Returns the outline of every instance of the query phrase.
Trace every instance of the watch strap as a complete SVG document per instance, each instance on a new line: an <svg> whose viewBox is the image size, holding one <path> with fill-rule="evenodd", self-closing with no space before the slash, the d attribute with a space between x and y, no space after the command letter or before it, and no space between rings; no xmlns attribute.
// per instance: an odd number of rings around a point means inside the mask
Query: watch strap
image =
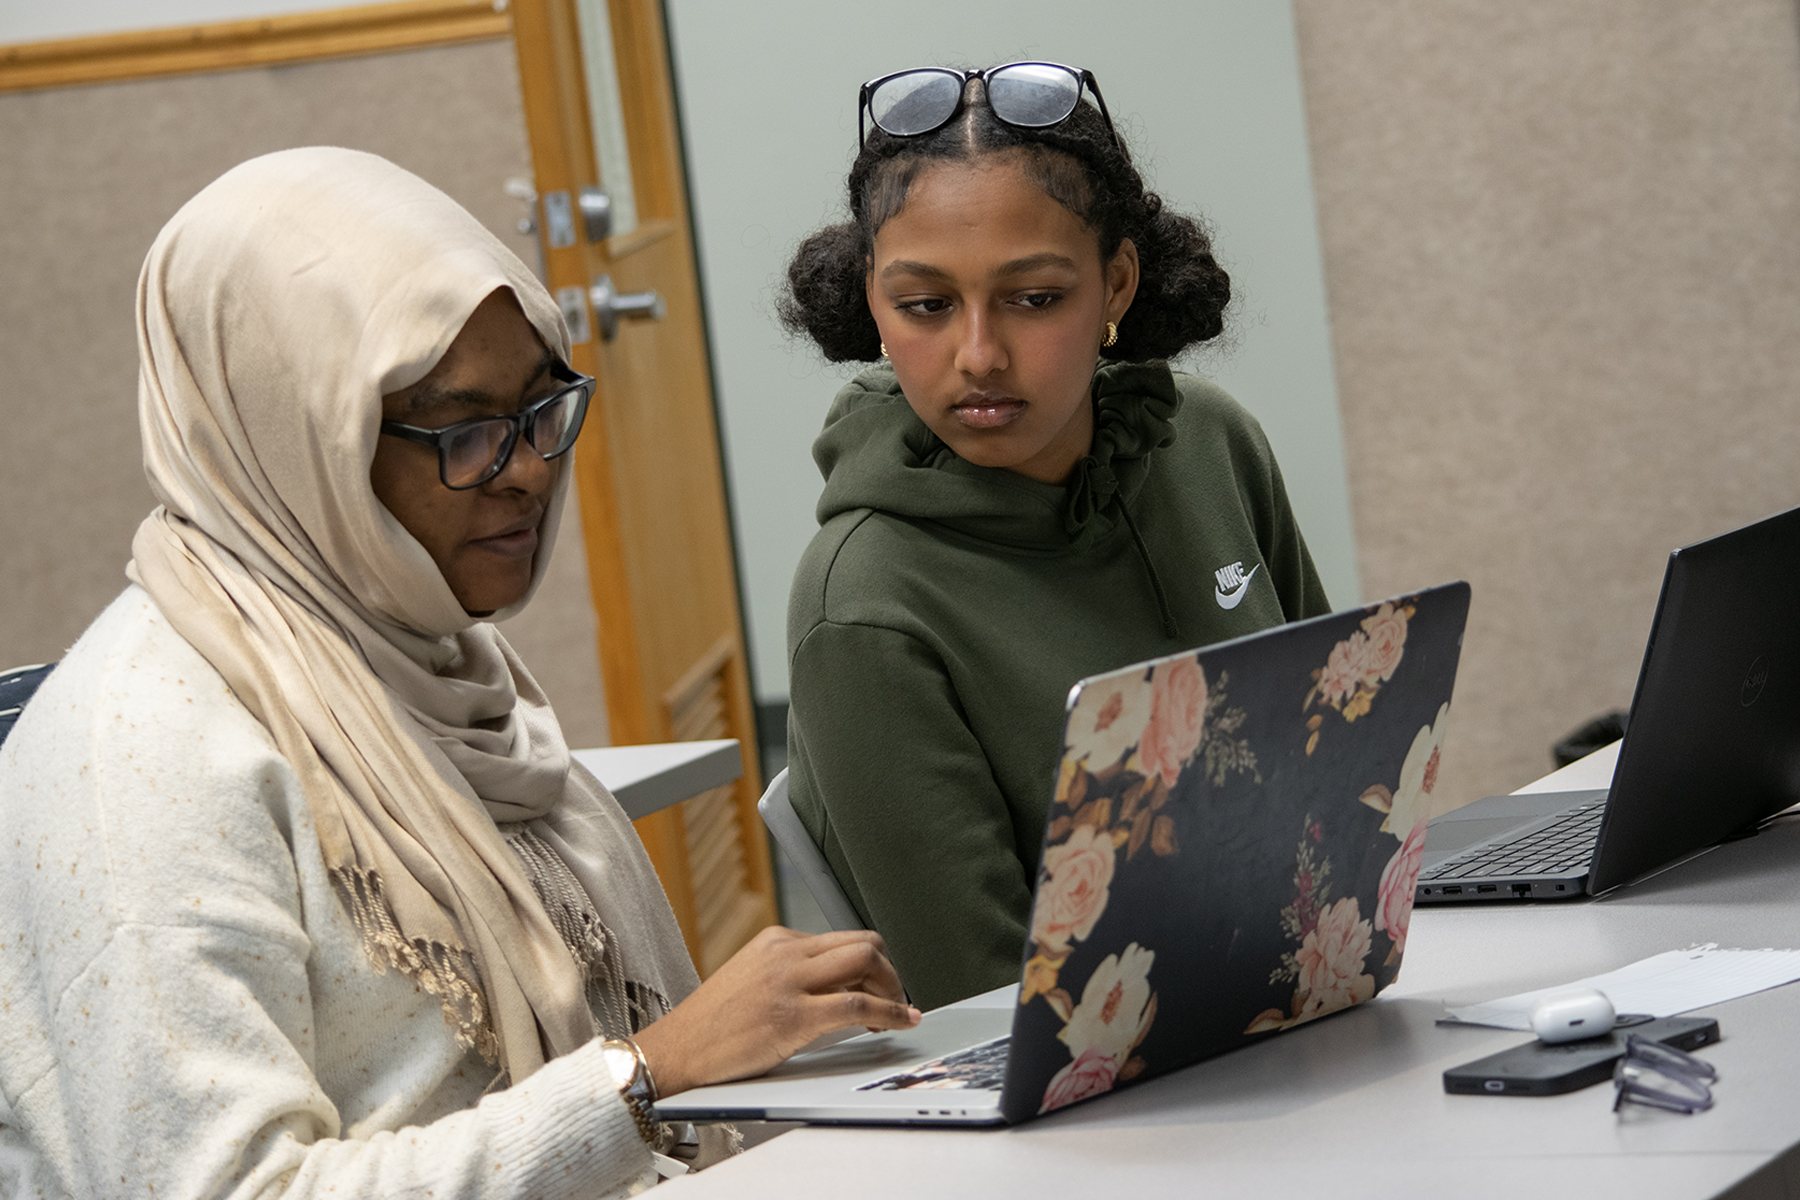
<svg viewBox="0 0 1800 1200"><path fill-rule="evenodd" d="M609 1048L629 1052L634 1062L634 1067L628 1080L616 1081L620 1096L631 1115L643 1140L654 1148L662 1140L663 1128L655 1118L654 1106L656 1091L648 1063L640 1047L631 1038L607 1039L604 1045Z"/></svg>

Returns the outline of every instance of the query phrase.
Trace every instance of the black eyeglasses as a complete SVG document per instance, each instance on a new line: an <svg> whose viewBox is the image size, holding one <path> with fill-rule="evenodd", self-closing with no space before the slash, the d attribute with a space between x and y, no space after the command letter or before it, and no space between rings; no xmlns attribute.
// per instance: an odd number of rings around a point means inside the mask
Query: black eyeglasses
<svg viewBox="0 0 1800 1200"><path fill-rule="evenodd" d="M1056 126L1075 112L1084 86L1091 91L1116 145L1120 142L1093 74L1085 69L1047 62L1017 62L975 71L962 71L946 68L917 68L879 77L863 84L859 96L859 149L866 145L865 112L877 127L892 136L913 137L930 133L948 124L961 109L965 86L970 79L982 79L989 107L999 121L1020 128L1036 129Z"/></svg>
<svg viewBox="0 0 1800 1200"><path fill-rule="evenodd" d="M441 482L453 491L473 488L501 473L508 463L522 433L542 459L551 460L569 451L580 432L595 385L594 379L577 373L559 363L550 368L552 377L566 386L514 414L475 418L432 430L383 419L379 432L437 448Z"/></svg>

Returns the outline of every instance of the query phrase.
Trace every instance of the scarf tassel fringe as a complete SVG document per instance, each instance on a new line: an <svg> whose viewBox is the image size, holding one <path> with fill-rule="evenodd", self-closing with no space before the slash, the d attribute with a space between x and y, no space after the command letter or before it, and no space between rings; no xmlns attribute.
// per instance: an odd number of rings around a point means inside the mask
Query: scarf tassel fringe
<svg viewBox="0 0 1800 1200"><path fill-rule="evenodd" d="M407 939L397 927L377 874L357 867L340 867L329 871L333 883L361 937L365 951L378 973L393 968L439 999L444 1018L461 1046L474 1049L486 1062L500 1063L500 1047L489 1017L473 963L465 949L422 938Z"/></svg>

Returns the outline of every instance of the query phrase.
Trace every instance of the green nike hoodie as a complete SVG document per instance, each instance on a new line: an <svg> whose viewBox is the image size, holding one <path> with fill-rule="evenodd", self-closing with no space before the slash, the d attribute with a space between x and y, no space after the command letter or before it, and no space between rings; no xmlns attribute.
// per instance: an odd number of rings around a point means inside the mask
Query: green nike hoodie
<svg viewBox="0 0 1800 1200"><path fill-rule="evenodd" d="M1083 677L1329 611L1263 430L1234 400L1207 381L1151 364L1106 364L1095 374L1095 440L1065 487L961 460L912 413L889 366L871 368L838 393L812 452L827 482L817 510L820 526L796 573L789 606L789 788L793 806L867 924L880 932L913 1002L928 1009L1017 980L1069 689Z"/></svg>

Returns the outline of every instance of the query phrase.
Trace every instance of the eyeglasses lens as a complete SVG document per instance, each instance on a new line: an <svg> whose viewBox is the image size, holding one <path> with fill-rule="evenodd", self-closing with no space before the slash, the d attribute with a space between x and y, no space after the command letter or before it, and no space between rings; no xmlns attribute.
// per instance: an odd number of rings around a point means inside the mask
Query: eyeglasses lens
<svg viewBox="0 0 1800 1200"><path fill-rule="evenodd" d="M463 429L441 446L444 481L452 488L472 486L490 475L497 458L507 446L513 427L509 420L482 420Z"/></svg>
<svg viewBox="0 0 1800 1200"><path fill-rule="evenodd" d="M936 70L921 70L903 74L879 85L869 97L869 109L872 119L884 131L895 136L912 136L938 128L949 120L961 98L962 82L958 75Z"/></svg>
<svg viewBox="0 0 1800 1200"><path fill-rule="evenodd" d="M1702 1080L1673 1071L1668 1071L1623 1059L1614 1073L1620 1099L1679 1112L1703 1111L1713 1105L1711 1089Z"/></svg>
<svg viewBox="0 0 1800 1200"><path fill-rule="evenodd" d="M1067 118L1074 110L1080 98L1081 79L1062 68L1045 64L1025 63L1005 67L990 74L987 79L988 99L995 115L1012 125L1035 128L1052 126Z"/></svg>
<svg viewBox="0 0 1800 1200"><path fill-rule="evenodd" d="M583 395L578 389L563 393L537 412L531 436L532 446L542 457L549 459L567 450L578 430L574 420Z"/></svg>
<svg viewBox="0 0 1800 1200"><path fill-rule="evenodd" d="M1632 1034L1628 1041L1628 1059L1665 1072L1711 1082L1719 1077L1717 1069L1709 1062L1677 1049Z"/></svg>

